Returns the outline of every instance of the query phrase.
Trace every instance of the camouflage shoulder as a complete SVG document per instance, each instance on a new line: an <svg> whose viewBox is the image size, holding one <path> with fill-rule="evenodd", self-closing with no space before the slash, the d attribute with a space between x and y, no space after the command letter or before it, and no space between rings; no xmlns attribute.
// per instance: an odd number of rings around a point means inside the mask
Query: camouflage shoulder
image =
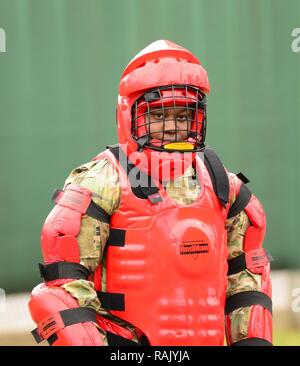
<svg viewBox="0 0 300 366"><path fill-rule="evenodd" d="M93 160L73 169L65 181L64 188L69 184L75 184L89 189L92 193L93 201L104 209L108 214L112 214L118 207L120 199L120 185L118 173L116 169L105 157L99 160Z"/></svg>
<svg viewBox="0 0 300 366"><path fill-rule="evenodd" d="M68 176L66 180L65 179L64 188L65 188L68 184L73 183L79 184L80 180L85 178L97 176L96 175L101 173L103 169L108 169L112 171L116 170L107 159L103 158L103 159L96 160L92 160L77 167L72 170L71 171Z"/></svg>

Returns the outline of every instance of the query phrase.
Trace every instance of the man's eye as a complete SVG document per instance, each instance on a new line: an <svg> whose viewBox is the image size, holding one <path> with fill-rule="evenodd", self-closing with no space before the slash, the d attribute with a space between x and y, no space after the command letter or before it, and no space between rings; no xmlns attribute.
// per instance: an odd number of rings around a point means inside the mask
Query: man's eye
<svg viewBox="0 0 300 366"><path fill-rule="evenodd" d="M183 116L177 116L177 120L180 121L186 121L187 120L187 116L185 115L181 115Z"/></svg>
<svg viewBox="0 0 300 366"><path fill-rule="evenodd" d="M163 113L155 113L154 116L156 119L163 119Z"/></svg>

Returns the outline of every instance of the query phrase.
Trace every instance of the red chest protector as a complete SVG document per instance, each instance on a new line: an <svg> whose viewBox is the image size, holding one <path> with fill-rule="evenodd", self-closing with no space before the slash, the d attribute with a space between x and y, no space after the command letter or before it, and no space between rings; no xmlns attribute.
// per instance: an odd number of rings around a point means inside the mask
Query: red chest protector
<svg viewBox="0 0 300 366"><path fill-rule="evenodd" d="M229 185L226 171L212 150L206 148L205 161L197 155L196 162L197 175L200 183L201 191L197 201L189 205L180 205L171 199L162 185L158 182L154 182L156 187L148 188L140 187L132 188L128 176L128 167L122 167L119 162L121 152L117 151L116 146L98 155L97 159L106 158L114 165L119 174L121 186L121 203L118 211L111 216L111 232L107 243L106 274L107 292L103 293L102 305L110 309L112 314L134 325L146 335L151 345L224 345L224 313L227 278L227 237L225 227L228 205Z"/></svg>

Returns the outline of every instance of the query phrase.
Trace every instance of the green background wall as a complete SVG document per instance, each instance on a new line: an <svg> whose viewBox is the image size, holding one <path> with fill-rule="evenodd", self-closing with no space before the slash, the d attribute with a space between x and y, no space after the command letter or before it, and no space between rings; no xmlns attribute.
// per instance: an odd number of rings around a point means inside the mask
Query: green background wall
<svg viewBox="0 0 300 366"><path fill-rule="evenodd" d="M115 104L118 91L118 82L123 69L134 55L148 44L158 39L169 39L191 50L202 62L209 74L212 90L208 100L208 142L221 156L228 169L235 172L241 171L251 179L249 186L263 203L267 214L268 225L265 245L276 258L272 268L298 268L300 263L300 246L298 236L299 176L300 54L291 51L292 30L300 26L300 1L243 0L214 1L206 0L108 0L0 0L0 27L6 31L6 53L0 53L0 244L0 287L9 292L29 290L40 281L36 263L41 260L39 241L41 226L52 206L50 199L53 190L62 186L65 178L72 168L91 159L108 144L116 142L115 119Z"/></svg>

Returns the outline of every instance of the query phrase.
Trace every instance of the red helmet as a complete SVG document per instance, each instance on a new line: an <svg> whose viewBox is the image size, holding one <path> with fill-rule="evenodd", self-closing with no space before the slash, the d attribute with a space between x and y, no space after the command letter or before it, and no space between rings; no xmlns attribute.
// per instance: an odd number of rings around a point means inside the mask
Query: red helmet
<svg viewBox="0 0 300 366"><path fill-rule="evenodd" d="M129 158L133 156L141 162L147 156L148 162L155 157L157 161L161 160L160 164L167 164L174 159L183 161L187 156L203 149L204 145L206 128L206 96L209 92L210 87L206 71L201 65L198 59L188 50L170 41L160 40L149 45L134 57L125 69L120 80L119 93L117 105L117 123L119 144ZM184 113L187 122L182 130L177 122L174 128L176 135L172 135L172 139L164 138L170 134L166 129L167 120L164 116L172 116L176 119L178 113ZM163 111L160 123L163 127L161 131L156 129L156 134L160 138L154 138L155 134L151 134L152 122L149 114L156 110ZM149 165L142 164L138 167L149 174L154 175ZM171 176L178 175L174 171ZM179 134L181 138L177 138Z"/></svg>

